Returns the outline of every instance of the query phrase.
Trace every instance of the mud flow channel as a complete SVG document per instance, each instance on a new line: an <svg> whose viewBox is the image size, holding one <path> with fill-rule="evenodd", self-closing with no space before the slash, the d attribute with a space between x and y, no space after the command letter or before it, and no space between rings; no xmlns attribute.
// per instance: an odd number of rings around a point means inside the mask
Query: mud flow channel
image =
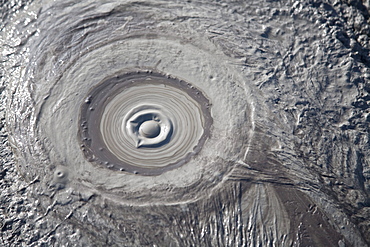
<svg viewBox="0 0 370 247"><path fill-rule="evenodd" d="M369 107L370 103L369 14L362 1L223 1L198 0L190 1L90 1L24 1L17 0L0 3L2 21L0 41L2 57L0 63L1 101L0 246L349 246L367 246L370 242L370 194Z"/></svg>

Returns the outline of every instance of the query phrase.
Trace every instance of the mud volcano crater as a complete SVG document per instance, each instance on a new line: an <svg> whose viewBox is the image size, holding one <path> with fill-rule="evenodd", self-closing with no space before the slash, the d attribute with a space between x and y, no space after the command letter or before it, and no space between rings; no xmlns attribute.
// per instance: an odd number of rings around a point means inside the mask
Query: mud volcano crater
<svg viewBox="0 0 370 247"><path fill-rule="evenodd" d="M186 163L193 156L198 153L209 136L211 126L213 121L210 112L210 103L203 93L188 82L157 73L138 71L115 76L103 81L91 90L82 104L79 125L79 136L81 143L81 148L87 160L104 166L110 169L128 172L143 175L157 175Z"/></svg>
<svg viewBox="0 0 370 247"><path fill-rule="evenodd" d="M11 246L58 245L121 246L365 246L370 240L369 216L370 170L368 92L369 66L357 58L362 54L366 59L368 48L368 23L358 11L343 2L319 1L145 1L42 1L7 2L8 13L4 15L0 42L3 52L0 92L3 98L0 111L7 112L2 120L7 131L0 138L9 142L8 163L3 162L8 171L0 171L3 203L0 222L4 222L1 238Z"/></svg>
<svg viewBox="0 0 370 247"><path fill-rule="evenodd" d="M243 159L253 137L254 105L254 96L244 84L243 78L235 69L224 54L208 40L191 33L184 39L160 31L155 34L131 29L129 33L117 33L114 39L103 40L93 34L87 43L81 43L80 52L74 52L75 45L58 51L58 57L48 57L48 53L40 57L39 66L34 68L31 85L38 85L30 92L27 84L20 84L18 88L26 92L17 101L34 101L28 107L29 118L21 124L21 131L14 133L14 145L28 147L19 151L19 170L26 178L43 177L43 187L71 188L75 193L92 195L126 204L164 204L198 200L219 185L232 172L236 161ZM53 73L44 74L42 69L54 67ZM59 42L64 45L66 36L61 35ZM55 65L55 58L62 62ZM13 110L18 111L17 105Z"/></svg>

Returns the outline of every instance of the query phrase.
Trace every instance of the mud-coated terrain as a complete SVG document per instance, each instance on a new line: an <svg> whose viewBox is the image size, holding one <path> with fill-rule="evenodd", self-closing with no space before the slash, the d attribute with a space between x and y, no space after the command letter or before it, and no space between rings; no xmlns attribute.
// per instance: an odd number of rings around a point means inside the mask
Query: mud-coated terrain
<svg viewBox="0 0 370 247"><path fill-rule="evenodd" d="M1 27L0 44L0 142L0 246L353 246L370 246L370 240L370 55L368 2L319 0L285 1L218 1L214 0L174 1L149 0L99 1L52 0L28 1L0 1ZM117 82L117 90L104 91L111 81ZM126 79L134 74L142 76L140 80ZM154 77L167 83L153 83Z"/></svg>

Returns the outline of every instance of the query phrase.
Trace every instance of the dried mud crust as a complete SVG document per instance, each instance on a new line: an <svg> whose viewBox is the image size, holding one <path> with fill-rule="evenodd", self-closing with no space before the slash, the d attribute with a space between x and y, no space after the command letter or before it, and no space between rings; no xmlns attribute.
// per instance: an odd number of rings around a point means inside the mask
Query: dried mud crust
<svg viewBox="0 0 370 247"><path fill-rule="evenodd" d="M284 246L294 245L363 246L370 242L369 223L370 202L369 117L369 79L368 14L359 2L271 2L223 3L204 1L174 3L169 1L98 4L89 2L78 4L44 2L1 4L4 22L1 43L5 55L2 65L1 157L1 242L6 246L40 246L63 245L89 246L250 246L274 244ZM224 133L210 132L214 139L220 138L224 143L212 143L213 152L193 163L205 168L199 171L202 175L193 180L179 179L167 182L131 179L130 183L113 174L102 173L107 179L90 175L96 170L88 165L77 171L70 167L80 166L66 146L65 152L58 145L67 135L68 127L51 136L52 116L69 104L79 107L86 93L75 90L76 98L65 97L69 87L61 82L89 83L86 92L95 84L92 80L105 71L96 68L115 68L120 61L104 59L142 48L135 59L119 60L130 69L150 64L157 69L188 79L193 83L210 82L203 90L218 89L211 92L210 102L227 102L226 109L211 113L215 121L224 123L221 117L234 119ZM120 44L93 57L91 51L113 41ZM177 64L186 60L187 72L199 70L197 76L180 73ZM233 102L242 96L246 99L239 105ZM91 76L86 76L83 66L90 69ZM71 124L76 133L75 139L77 144L77 125ZM154 63L150 59L157 56L163 56ZM135 61L147 61L139 65ZM81 12L81 18L74 19Z"/></svg>

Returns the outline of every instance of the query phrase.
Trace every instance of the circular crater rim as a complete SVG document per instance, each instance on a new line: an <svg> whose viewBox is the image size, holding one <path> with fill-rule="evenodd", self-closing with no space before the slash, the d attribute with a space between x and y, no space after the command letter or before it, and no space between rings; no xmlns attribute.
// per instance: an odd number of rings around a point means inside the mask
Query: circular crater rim
<svg viewBox="0 0 370 247"><path fill-rule="evenodd" d="M125 72L116 74L103 80L91 89L81 104L78 125L78 139L82 151L86 160L95 165L115 171L145 176L156 176L177 168L187 163L193 157L199 153L207 140L210 137L213 120L210 109L211 105L210 101L203 92L192 84L186 81L167 74L151 70L136 70L133 72ZM193 150L180 159L172 161L167 165L159 167L150 167L138 166L124 162L115 156L108 148L103 139L100 129L100 122L105 108L113 98L123 91L130 88L138 85L142 85L146 84L155 85L163 85L166 87L173 87L182 91L199 105L199 109L203 119L202 123L203 133L195 145Z"/></svg>

